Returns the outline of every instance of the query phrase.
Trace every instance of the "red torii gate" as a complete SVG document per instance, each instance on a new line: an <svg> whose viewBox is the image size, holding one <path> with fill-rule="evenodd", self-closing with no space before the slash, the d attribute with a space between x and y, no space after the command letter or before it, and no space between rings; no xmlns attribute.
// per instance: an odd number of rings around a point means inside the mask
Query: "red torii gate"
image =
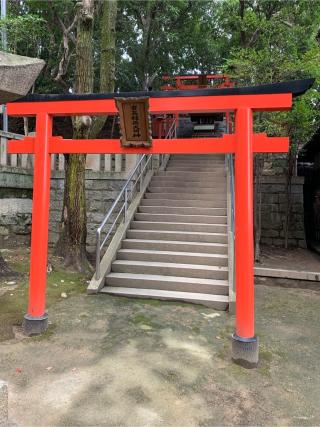
<svg viewBox="0 0 320 427"><path fill-rule="evenodd" d="M46 330L48 318L45 306L49 209L51 154L62 153L70 153L169 154L196 154L231 153L235 154L235 249L236 293L236 327L232 342L233 360L248 367L256 366L258 359L258 342L254 332L254 279L253 226L253 153L262 152L288 152L289 141L287 137L269 137L265 134L253 134L253 111L264 111L287 110L292 107L292 97L303 93L312 85L313 79L245 88L206 89L190 91L151 92L74 95L32 95L7 105L8 116L36 116L36 132L34 137L27 137L19 141L9 141L8 153L31 153L35 155L34 164L34 174L29 299L28 311L24 318L24 329L27 334L37 334ZM235 112L235 134L226 134L220 138L164 139L154 139L151 148L140 148L122 147L119 139L74 140L51 136L53 116L92 115L118 114L114 97L132 97L135 96L149 96L150 114L169 113Z"/></svg>

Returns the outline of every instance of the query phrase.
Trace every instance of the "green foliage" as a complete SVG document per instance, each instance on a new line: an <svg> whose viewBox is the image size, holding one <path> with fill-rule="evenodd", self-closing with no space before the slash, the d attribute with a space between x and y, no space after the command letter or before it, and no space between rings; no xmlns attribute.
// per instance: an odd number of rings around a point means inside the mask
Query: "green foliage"
<svg viewBox="0 0 320 427"><path fill-rule="evenodd" d="M316 0L175 0L119 0L118 9L116 48L116 88L122 90L139 90L150 87L159 88L162 75L195 72L227 72L241 85L248 85L311 77L316 79L315 89L320 85L320 50L317 38L320 20L320 2ZM61 60L65 54L63 28L71 27L76 13L76 0L54 0L50 1L32 0L13 1L9 2L9 17L0 23L1 28L6 27L8 32L8 47L10 51L25 55L42 57L46 62L45 70L37 82L36 92L61 92L73 87L75 78L75 47L76 25L70 32L68 39L68 61L60 81L56 78ZM293 148L297 149L308 140L318 126L319 120L319 92L314 89L297 99L291 112L272 113L256 115L255 126L258 131L266 131L271 135L290 134ZM95 90L99 89L101 11L103 2L97 0L93 41L94 48Z"/></svg>
<svg viewBox="0 0 320 427"><path fill-rule="evenodd" d="M0 21L0 30L6 29L8 40L8 51L15 53L23 49L25 55L36 56L40 53L39 50L40 41L44 34L45 30L44 21L41 17L31 14L26 15L10 16Z"/></svg>
<svg viewBox="0 0 320 427"><path fill-rule="evenodd" d="M261 1L254 2L245 2L242 17L239 13L232 17L225 14L225 10L221 15L221 24L229 34L230 40L230 54L225 63L224 69L242 85L251 84L257 84L312 77L316 79L315 88L319 87L320 81L320 48L315 37L319 29L320 15L320 3L314 0L268 1ZM303 144L307 142L319 126L319 91L312 89L295 101L291 112L260 114L254 125L261 131L266 131L272 135L290 135L291 148L295 153ZM224 1L230 5L234 1Z"/></svg>

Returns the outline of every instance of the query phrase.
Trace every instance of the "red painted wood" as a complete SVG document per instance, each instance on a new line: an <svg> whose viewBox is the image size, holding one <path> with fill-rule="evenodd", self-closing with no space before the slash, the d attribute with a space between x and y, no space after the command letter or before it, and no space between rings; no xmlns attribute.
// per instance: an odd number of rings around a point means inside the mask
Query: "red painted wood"
<svg viewBox="0 0 320 427"><path fill-rule="evenodd" d="M41 317L45 312L46 279L47 269L48 234L49 214L50 188L50 174L51 164L49 150L49 139L52 133L52 118L46 114L43 113L37 116L35 144L35 157L34 170L33 193L32 218L31 250L30 271L29 301L28 310L28 315L35 317Z"/></svg>
<svg viewBox="0 0 320 427"><path fill-rule="evenodd" d="M236 333L239 337L246 338L252 338L254 335L254 264L253 227L253 162L252 111L247 108L242 108L237 111L235 119L235 128L237 139L237 145L235 159L235 266L236 288Z"/></svg>
<svg viewBox="0 0 320 427"><path fill-rule="evenodd" d="M188 113L233 111L241 107L247 107L257 111L261 110L265 111L286 110L290 108L292 104L292 94L239 95L207 96L183 97L178 97L150 98L150 114L167 113ZM57 116L80 115L102 115L106 114L117 113L114 99L106 99L104 100L79 100L67 101L35 102L24 102L8 103L7 106L8 115L15 116L33 116L39 113L45 112L51 115Z"/></svg>
<svg viewBox="0 0 320 427"><path fill-rule="evenodd" d="M18 140L8 140L7 146L7 150L8 154L16 154L14 153L21 154L30 154L34 153L35 147L35 137L25 137L24 139Z"/></svg>
<svg viewBox="0 0 320 427"><path fill-rule="evenodd" d="M51 154L66 153L82 153L97 154L101 153L118 154L173 154L186 153L191 154L234 153L236 149L236 136L233 134L227 134L220 138L197 138L175 139L153 139L153 145L150 149L144 148L122 147L119 139L106 139L76 140L64 139L60 137L50 137L49 151ZM287 152L289 145L289 138L285 137L268 137L264 134L253 134L253 152ZM17 153L21 154L34 153L35 137L27 137L22 140L12 140L8 142L8 153L11 154Z"/></svg>

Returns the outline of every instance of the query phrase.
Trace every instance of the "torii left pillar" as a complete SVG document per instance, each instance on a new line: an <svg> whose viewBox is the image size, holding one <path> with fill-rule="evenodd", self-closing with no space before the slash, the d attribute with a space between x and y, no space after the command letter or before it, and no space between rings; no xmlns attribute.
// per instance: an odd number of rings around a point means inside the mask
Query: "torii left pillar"
<svg viewBox="0 0 320 427"><path fill-rule="evenodd" d="M52 134L52 117L46 113L39 113L36 117L36 132L34 148L35 155L33 193L32 219L33 224L37 224L37 228L32 227L31 246L30 277L28 313L24 316L23 327L25 334L30 335L37 335L47 330L48 318L45 308L47 261L48 231L50 194L50 182L51 164L49 150L49 141Z"/></svg>

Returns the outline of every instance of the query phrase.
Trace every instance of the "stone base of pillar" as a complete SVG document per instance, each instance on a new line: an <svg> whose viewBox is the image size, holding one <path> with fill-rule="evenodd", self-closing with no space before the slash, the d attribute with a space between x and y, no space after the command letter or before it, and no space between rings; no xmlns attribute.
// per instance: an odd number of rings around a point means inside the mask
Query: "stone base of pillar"
<svg viewBox="0 0 320 427"><path fill-rule="evenodd" d="M232 358L233 362L245 368L249 369L257 367L259 358L258 343L258 339L256 336L252 338L242 338L234 334L233 333L232 340Z"/></svg>
<svg viewBox="0 0 320 427"><path fill-rule="evenodd" d="M34 317L27 314L24 317L23 323L22 326L24 334L28 336L39 335L46 331L48 326L48 316L46 312L43 316L38 317Z"/></svg>

